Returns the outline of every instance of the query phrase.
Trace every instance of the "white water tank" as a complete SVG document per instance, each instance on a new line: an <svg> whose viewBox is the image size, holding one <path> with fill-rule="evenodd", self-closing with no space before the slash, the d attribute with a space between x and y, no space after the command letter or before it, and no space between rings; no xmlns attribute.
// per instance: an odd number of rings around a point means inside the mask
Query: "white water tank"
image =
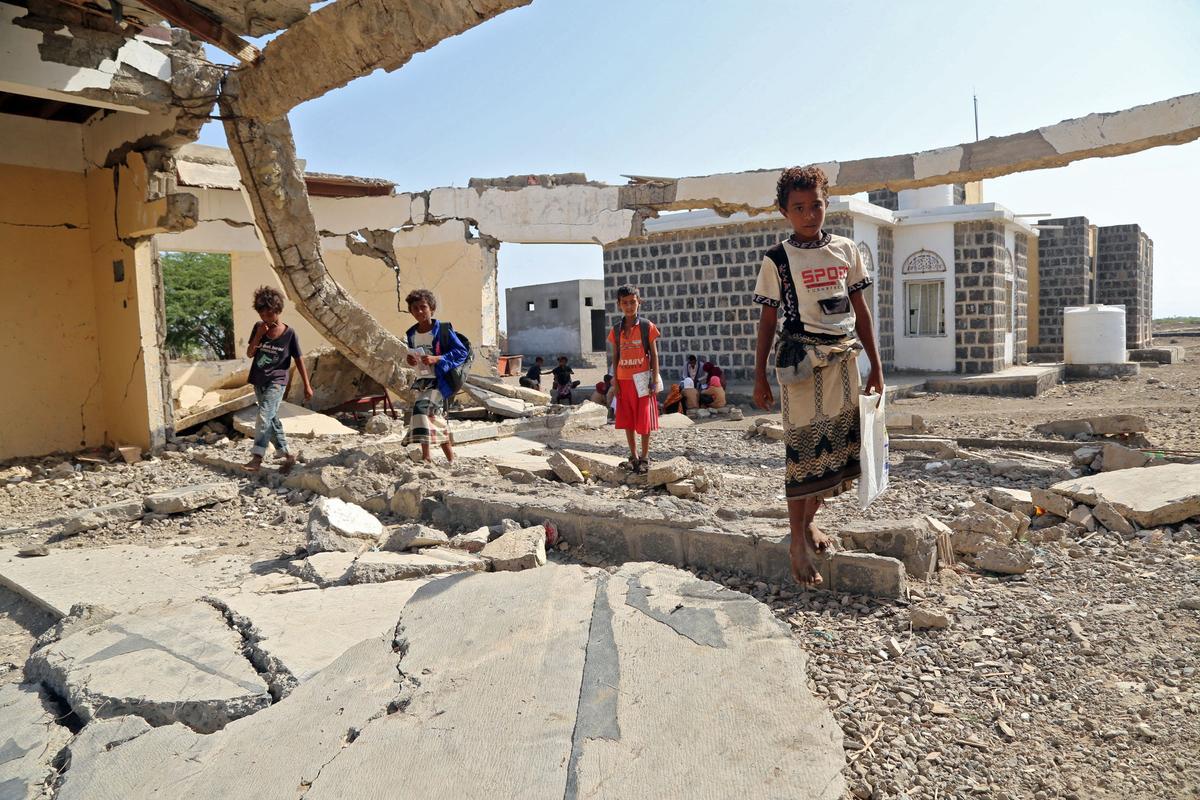
<svg viewBox="0 0 1200 800"><path fill-rule="evenodd" d="M1127 359L1125 344L1125 307L1093 304L1082 307L1068 307L1064 309L1063 337L1064 341L1064 359L1066 364L1116 364L1125 363Z"/></svg>

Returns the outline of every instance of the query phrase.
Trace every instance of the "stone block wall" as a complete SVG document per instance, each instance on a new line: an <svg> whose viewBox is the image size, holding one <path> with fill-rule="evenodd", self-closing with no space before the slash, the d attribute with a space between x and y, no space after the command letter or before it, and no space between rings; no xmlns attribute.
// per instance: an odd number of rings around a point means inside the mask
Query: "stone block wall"
<svg viewBox="0 0 1200 800"><path fill-rule="evenodd" d="M880 333L878 345L881 359L885 370L894 370L894 333L895 329L894 318L894 292L895 278L894 255L894 236L891 228L881 226L878 230L877 255L878 295L878 308L879 318L877 327Z"/></svg>
<svg viewBox="0 0 1200 800"><path fill-rule="evenodd" d="M1137 224L1100 227L1097 232L1096 271L1097 275L1096 298L1097 303L1126 306L1126 348L1134 349L1150 346L1152 335L1152 293L1153 243Z"/></svg>
<svg viewBox="0 0 1200 800"><path fill-rule="evenodd" d="M898 201L898 192L893 191L886 189L880 189L868 192L868 200L871 204L885 208L893 211L897 211L899 206Z"/></svg>
<svg viewBox="0 0 1200 800"><path fill-rule="evenodd" d="M854 222L853 217L850 213L844 212L836 212L827 215L823 229L829 233L854 240Z"/></svg>
<svg viewBox="0 0 1200 800"><path fill-rule="evenodd" d="M1002 252L1005 247L1005 228L1003 224L989 221L974 221L954 224L955 256L955 354L956 372L966 374L994 373L1005 369L1004 339L1008 309Z"/></svg>
<svg viewBox="0 0 1200 800"><path fill-rule="evenodd" d="M669 383L679 374L688 354L693 353L716 361L731 380L752 380L760 307L751 300L764 251L792 232L789 224L781 218L777 221L748 223L743 225L692 229L628 239L603 247L605 305L611 314L616 314L616 288L627 283L638 288L645 315L659 327L663 337L660 352L660 367ZM826 228L841 234L829 224L845 225L831 214Z"/></svg>
<svg viewBox="0 0 1200 800"><path fill-rule="evenodd" d="M1028 234L1016 233L1014 239L1013 255L1015 271L1016 293L1016 314L1014 334L1014 363L1023 364L1028 360L1029 296L1028 249Z"/></svg>
<svg viewBox="0 0 1200 800"><path fill-rule="evenodd" d="M1062 226L1061 230L1041 230L1038 247L1039 300L1038 319L1038 344L1029 347L1029 354L1054 360L1063 358L1063 308L1086 304L1089 296L1090 271L1089 258L1089 223L1085 217L1043 219L1042 225Z"/></svg>

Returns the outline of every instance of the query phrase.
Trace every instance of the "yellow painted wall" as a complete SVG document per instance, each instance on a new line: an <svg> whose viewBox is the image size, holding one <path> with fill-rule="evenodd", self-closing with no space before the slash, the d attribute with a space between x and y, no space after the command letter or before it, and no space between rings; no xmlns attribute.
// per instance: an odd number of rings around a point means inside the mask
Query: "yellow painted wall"
<svg viewBox="0 0 1200 800"><path fill-rule="evenodd" d="M0 317L5 323L0 342L0 374L5 375L6 387L0 394L0 459L78 449L103 443L105 430L105 388L102 384L95 310L88 207L84 176L80 173L0 164L0 247Z"/></svg>
<svg viewBox="0 0 1200 800"><path fill-rule="evenodd" d="M162 369L155 314L156 285L153 244L148 238L134 248L117 239L116 212L113 171L108 169L88 170L86 178L91 228L91 267L94 290L95 328L100 359L107 441L113 444L132 444L147 448L160 443L164 432L161 373ZM140 204L139 192L121 191L122 206L121 220L132 220L138 215L127 207ZM136 173L121 167L119 181L135 181ZM124 279L115 280L114 263L119 260L124 264Z"/></svg>
<svg viewBox="0 0 1200 800"><path fill-rule="evenodd" d="M482 336L483 300L487 270L484 249L478 244L459 236L441 236L439 241L423 243L418 247L396 247L396 255L401 271L401 291L398 295L396 274L380 260L365 256L357 256L343 250L326 250L323 255L331 276L388 330L400 337L414 322L403 303L403 296L415 288L429 288L438 299L437 317L449 320L477 346L485 342ZM251 307L253 291L259 286L267 285L282 289L282 284L270 267L265 252L231 253L231 277L236 345L238 354L244 353L252 327L259 318ZM295 310L290 300L286 300L284 320L296 330L303 348L307 350L329 346Z"/></svg>

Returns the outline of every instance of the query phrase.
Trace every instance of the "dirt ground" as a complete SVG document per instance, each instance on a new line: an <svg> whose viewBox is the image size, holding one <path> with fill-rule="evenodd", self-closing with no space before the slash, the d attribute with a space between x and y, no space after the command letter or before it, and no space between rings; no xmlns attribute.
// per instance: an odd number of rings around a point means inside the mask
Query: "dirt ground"
<svg viewBox="0 0 1200 800"><path fill-rule="evenodd" d="M809 677L815 691L826 699L845 732L851 796L863 798L1200 798L1200 681L1200 613L1180 606L1200 595L1200 533L1193 521L1151 537L1094 536L1038 548L1034 569L1020 576L991 577L967 569L943 570L930 582L915 581L908 601L885 601L768 584L740 574L700 574L766 601L809 653ZM893 407L922 415L934 436L1045 439L1033 429L1041 422L1115 413L1141 414L1149 421L1148 441L1165 452L1189 452L1200 462L1200 338L1176 338L1189 352L1184 364L1145 369L1134 379L1063 384L1034 399L930 394L897 401ZM241 488L236 499L188 515L153 517L57 539L54 526L0 536L0 547L92 548L111 544L192 545L201 560L234 553L255 561L278 560L302 552L311 493L266 487L251 478L234 478ZM159 458L131 465L86 463L69 475L52 472L63 456L0 465L0 531L164 489L231 478L172 451ZM1070 456L1041 452L1043 470L996 474L1003 453L980 450L981 458L941 461L917 452L893 452L890 488L864 512L850 493L829 501L817 520L830 530L853 520L930 514L948 520L993 486L1028 489L1056 482L1049 472L1070 468ZM655 434L651 455L660 461L680 454L728 476L702 502L718 510L777 509L782 517L783 444L745 434L754 414L741 421L717 420ZM53 621L10 592L0 589L0 682L17 681L34 637ZM616 453L623 449L623 434L609 428L571 433L565 444ZM417 477L475 479L488 468L464 459L452 467L436 466ZM909 622L914 607L945 613L951 624L943 630L913 630ZM241 458L247 443L215 435L193 445ZM33 473L28 479L4 483L3 475L22 465ZM331 445L305 445L310 460L337 449ZM640 490L612 487L597 490L636 498ZM761 524L778 529L786 523L767 512Z"/></svg>

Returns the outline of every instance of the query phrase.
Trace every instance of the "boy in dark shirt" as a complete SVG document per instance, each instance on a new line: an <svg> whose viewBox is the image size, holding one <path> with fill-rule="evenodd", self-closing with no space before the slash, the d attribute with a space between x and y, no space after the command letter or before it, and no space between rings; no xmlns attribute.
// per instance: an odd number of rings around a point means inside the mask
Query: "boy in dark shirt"
<svg viewBox="0 0 1200 800"><path fill-rule="evenodd" d="M313 391L295 331L280 321L279 317L283 310L283 297L281 292L271 287L263 286L254 292L253 307L262 320L254 326L246 356L252 359L248 382L254 386L258 409L251 460L242 467L248 472L259 472L268 444L273 444L283 461L279 471L286 473L294 466L296 459L288 450L283 428L278 416L278 410L286 389L291 363L294 359L304 387L305 400L312 400Z"/></svg>
<svg viewBox="0 0 1200 800"><path fill-rule="evenodd" d="M579 385L579 381L572 382L573 371L568 365L568 358L564 356L558 356L558 364L552 371L554 378L553 395L557 402L571 404L573 399L572 390Z"/></svg>
<svg viewBox="0 0 1200 800"><path fill-rule="evenodd" d="M544 360L541 356L535 358L535 363L527 370L525 375L519 379L519 383L522 387L540 390L540 378L543 373L543 369Z"/></svg>

